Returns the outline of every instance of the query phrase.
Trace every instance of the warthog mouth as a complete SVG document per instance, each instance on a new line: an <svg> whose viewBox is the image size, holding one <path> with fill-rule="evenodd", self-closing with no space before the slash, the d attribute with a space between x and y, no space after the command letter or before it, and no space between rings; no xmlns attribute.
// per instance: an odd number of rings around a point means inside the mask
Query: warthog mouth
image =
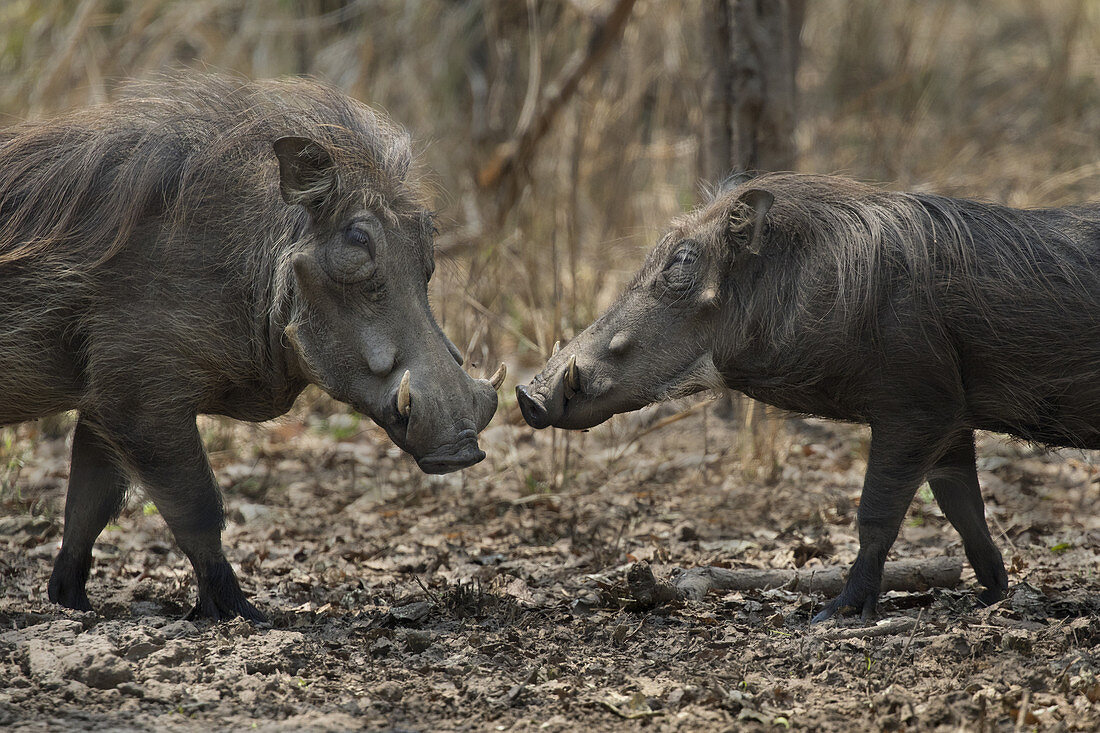
<svg viewBox="0 0 1100 733"><path fill-rule="evenodd" d="M486 454L479 448L475 431L471 429L465 429L460 432L454 440L437 447L427 455L417 459L418 466L426 473L433 474L443 474L466 468L482 461Z"/></svg>

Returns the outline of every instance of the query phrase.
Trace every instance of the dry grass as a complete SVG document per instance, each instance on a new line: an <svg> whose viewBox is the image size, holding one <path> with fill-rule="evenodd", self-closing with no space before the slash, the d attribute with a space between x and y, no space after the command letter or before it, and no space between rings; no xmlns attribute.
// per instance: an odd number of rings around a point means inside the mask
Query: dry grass
<svg viewBox="0 0 1100 733"><path fill-rule="evenodd" d="M569 338L609 304L668 219L697 200L700 110L708 63L701 55L702 2L639 1L620 44L582 85L539 148L510 209L499 211L498 191L479 189L475 175L498 144L509 139L608 4L589 0L466 0L317 0L277 3L262 0L150 0L138 4L102 0L11 0L0 7L0 115L34 116L110 98L120 81L182 66L228 70L255 77L310 73L385 109L415 133L443 215L434 307L448 332L467 351L475 373L502 357L512 365L512 379L525 379L559 338ZM797 133L801 170L845 173L898 187L926 189L1023 205L1061 204L1095 198L1100 175L1100 5L1086 0L997 2L821 0L811 5L803 35L801 118Z"/></svg>

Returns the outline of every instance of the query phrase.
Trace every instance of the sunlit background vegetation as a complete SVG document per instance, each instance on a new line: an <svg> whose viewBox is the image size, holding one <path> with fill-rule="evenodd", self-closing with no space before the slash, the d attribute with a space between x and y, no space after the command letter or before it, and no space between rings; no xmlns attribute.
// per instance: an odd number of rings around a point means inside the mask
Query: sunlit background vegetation
<svg viewBox="0 0 1100 733"><path fill-rule="evenodd" d="M442 219L434 305L449 334L481 369L503 357L520 377L535 369L557 339L570 337L607 306L670 217L698 202L701 192L699 139L709 64L701 38L710 5L702 1L638 0L619 42L584 79L511 187L479 185L479 176L500 144L507 143L609 6L596 0L254 0L8 0L0 5L0 121L36 117L113 98L122 80L186 66L252 76L313 75L383 109L413 133ZM895 186L994 200L1020 206L1056 205L1097 198L1100 172L1100 4L1089 0L913 0L885 3L874 0L817 0L808 6L802 37L796 145L798 170L846 174Z"/></svg>

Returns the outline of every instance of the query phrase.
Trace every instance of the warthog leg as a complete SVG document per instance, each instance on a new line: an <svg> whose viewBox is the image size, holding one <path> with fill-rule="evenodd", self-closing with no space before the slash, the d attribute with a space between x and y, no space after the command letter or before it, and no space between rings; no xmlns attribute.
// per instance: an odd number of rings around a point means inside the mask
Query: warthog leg
<svg viewBox="0 0 1100 733"><path fill-rule="evenodd" d="M877 604L886 556L897 536L907 510L928 469L942 450L943 439L927 439L931 433L927 430L916 430L910 426L892 426L872 425L872 435L867 469L858 514L858 529L860 548L842 593L813 618L814 623L828 619L844 608L857 608L865 620L871 618Z"/></svg>
<svg viewBox="0 0 1100 733"><path fill-rule="evenodd" d="M187 618L204 617L219 620L240 616L253 621L263 621L264 617L244 596L233 571L222 551L221 532L224 522L224 512L220 491L206 456L195 421L195 415L191 413L173 417L127 414L125 422L114 421L108 429L112 440L146 490L171 530L180 548L192 563L198 584L198 601Z"/></svg>
<svg viewBox="0 0 1100 733"><path fill-rule="evenodd" d="M979 581L987 589L979 595L979 603L989 605L1002 599L1008 587L1007 575L1001 554L992 540L984 514L984 507L977 475L973 431L965 431L954 441L929 473L928 480L933 493L942 511L961 536L966 555Z"/></svg>
<svg viewBox="0 0 1100 733"><path fill-rule="evenodd" d="M56 559L48 587L49 600L70 608L83 611L93 610L86 594L86 584L92 561L92 548L95 540L105 527L121 510L129 483L126 473L120 468L109 447L89 425L83 416L78 423L74 433L70 473L65 508L65 520L62 547Z"/></svg>

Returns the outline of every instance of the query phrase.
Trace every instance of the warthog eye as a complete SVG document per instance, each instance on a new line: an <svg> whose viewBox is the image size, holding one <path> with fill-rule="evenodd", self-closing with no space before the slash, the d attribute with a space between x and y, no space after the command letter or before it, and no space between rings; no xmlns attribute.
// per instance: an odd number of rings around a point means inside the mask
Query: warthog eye
<svg viewBox="0 0 1100 733"><path fill-rule="evenodd" d="M376 246L373 236L369 230L359 222L355 222L350 225L346 231L346 238L349 243L367 250L373 260L376 253Z"/></svg>
<svg viewBox="0 0 1100 733"><path fill-rule="evenodd" d="M348 224L331 239L326 241L322 256L322 263L327 273L333 280L345 284L365 283L377 274L376 256L378 249L385 246L385 234L375 220L363 218Z"/></svg>
<svg viewBox="0 0 1100 733"><path fill-rule="evenodd" d="M664 269L662 280L665 287L671 291L681 292L691 289L697 281L695 266L699 258L697 251L692 246L681 246L670 258Z"/></svg>
<svg viewBox="0 0 1100 733"><path fill-rule="evenodd" d="M697 261L698 257L695 251L686 247L683 247L674 254L669 263L668 267L678 266L683 267L692 265Z"/></svg>

